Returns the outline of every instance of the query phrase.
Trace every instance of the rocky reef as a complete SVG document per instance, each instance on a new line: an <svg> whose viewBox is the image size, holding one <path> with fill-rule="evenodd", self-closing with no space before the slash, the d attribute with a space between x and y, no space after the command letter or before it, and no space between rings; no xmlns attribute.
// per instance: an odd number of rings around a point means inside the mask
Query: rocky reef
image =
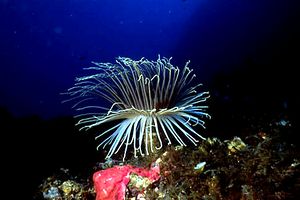
<svg viewBox="0 0 300 200"><path fill-rule="evenodd" d="M216 137L208 138L195 147L170 146L150 156L139 158L133 158L125 162L121 162L114 160L96 163L94 169L89 169L91 173L89 177L81 177L77 175L71 175L69 169L62 169L44 180L38 188L34 199L64 200L79 199L128 199L202 199L206 200L231 199L251 200L260 199L296 199L300 194L300 161L299 146L287 139L291 135L292 127L288 120L272 121L264 127L257 129L250 134L241 137L235 136L229 139L220 139ZM120 173L120 170L126 169L125 176L127 181L111 181L111 184L101 185L100 191L109 188L118 188L123 183L122 196L115 190L110 190L112 194L96 196L99 191L94 183L93 174L116 168L118 166L119 172L110 172L110 174ZM153 177L157 170L152 170L155 165L159 171L159 175ZM115 179L114 175L109 179Z"/></svg>

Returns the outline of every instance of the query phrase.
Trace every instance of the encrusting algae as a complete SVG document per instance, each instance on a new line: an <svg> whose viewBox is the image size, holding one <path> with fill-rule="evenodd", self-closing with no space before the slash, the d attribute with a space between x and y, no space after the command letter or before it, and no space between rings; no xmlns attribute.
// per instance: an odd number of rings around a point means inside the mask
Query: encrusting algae
<svg viewBox="0 0 300 200"><path fill-rule="evenodd" d="M126 187L124 195L125 199L209 199L222 199L226 200L237 199L245 200L266 199L294 199L299 195L300 183L300 160L299 149L295 146L284 141L283 135L288 131L289 127L279 127L274 125L272 129L263 133L259 132L244 138L235 137L230 140L226 140L222 141L217 138L208 138L202 141L199 147L174 147L170 146L160 151L156 155L140 158L134 158L124 163L113 163L117 165L151 166L155 160L159 160L160 174L160 178L151 183L146 179L141 177L134 173L130 175L131 179ZM68 183L76 183L76 180L59 180L53 181L54 177L50 177L41 185L39 194L40 198L44 193L44 199L56 199L58 198L48 198L45 195L55 188L60 195L59 199L74 199L76 191L81 197L77 199L95 199L95 192L90 181L85 184L79 183L80 189L64 191L62 186ZM194 168L201 162L203 166L201 172ZM97 164L97 168L107 166L104 164ZM137 182L138 189L132 183ZM83 186L89 183L89 187ZM79 194L84 191L85 195Z"/></svg>

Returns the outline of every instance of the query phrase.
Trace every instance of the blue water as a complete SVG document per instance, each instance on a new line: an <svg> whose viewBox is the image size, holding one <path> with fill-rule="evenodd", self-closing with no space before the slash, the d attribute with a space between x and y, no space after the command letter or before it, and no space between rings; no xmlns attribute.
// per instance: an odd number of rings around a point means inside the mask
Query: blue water
<svg viewBox="0 0 300 200"><path fill-rule="evenodd" d="M124 56L136 59L143 57L150 59L156 59L158 54L168 57L173 57L174 65L183 65L187 60L191 60L191 67L195 69L198 79L208 86L213 85L216 75L227 74L243 69L249 60L262 66L263 75L272 74L273 66L279 62L273 58L281 57L281 65L285 61L296 60L297 54L293 55L290 45L295 44L295 40L299 43L298 29L300 24L297 19L299 12L297 1L281 0L242 0L99 0L0 0L0 106L15 116L24 116L35 115L46 118L72 114L70 105L60 104L64 97L59 94L72 86L74 78L82 74L82 68L90 66L91 61L108 62L113 62L117 56ZM287 72L288 65L276 72L273 81L278 80L282 72L288 76L293 73ZM283 91L289 85L284 85Z"/></svg>

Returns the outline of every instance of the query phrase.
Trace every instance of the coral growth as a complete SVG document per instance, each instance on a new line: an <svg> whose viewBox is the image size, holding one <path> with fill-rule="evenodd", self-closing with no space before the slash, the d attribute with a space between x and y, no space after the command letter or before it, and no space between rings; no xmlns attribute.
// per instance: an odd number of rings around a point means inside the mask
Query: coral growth
<svg viewBox="0 0 300 200"><path fill-rule="evenodd" d="M115 162L111 162L101 163L97 165L96 174L105 172L106 176L102 180L108 178L115 179L109 182L111 188L118 189L117 183L122 183L122 198L129 199L200 199L209 200L216 199L231 200L235 199L244 200L265 199L280 200L285 199L293 200L300 196L300 159L299 148L293 144L286 142L285 137L290 131L290 127L273 124L271 130L265 129L249 135L246 137L234 137L229 140L221 140L217 138L209 138L201 143L199 147L168 147L165 151L161 151L154 155L142 158L128 160L126 165ZM57 178L55 181L53 177L45 180L41 187L40 194L44 194L44 198L50 195L60 195L62 200L75 199L76 195L82 195L80 199L84 200L95 199L95 195L92 184L75 184L76 180L62 180ZM159 160L159 176L156 170L152 170L144 169L143 166L151 166L154 160ZM96 182L95 189L99 191L110 188L101 184L99 188ZM121 182L118 182L116 177L124 172L121 178ZM79 185L82 189L70 189L73 188L78 188ZM122 182L125 176L126 182ZM55 198L46 198L48 199L55 200ZM146 172L141 175L141 171ZM154 178L149 178L152 174Z"/></svg>

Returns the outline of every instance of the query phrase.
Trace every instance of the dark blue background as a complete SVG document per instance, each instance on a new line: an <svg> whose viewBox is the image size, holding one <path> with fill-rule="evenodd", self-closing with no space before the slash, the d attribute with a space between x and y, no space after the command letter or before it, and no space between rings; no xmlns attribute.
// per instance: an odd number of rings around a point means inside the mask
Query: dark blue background
<svg viewBox="0 0 300 200"><path fill-rule="evenodd" d="M212 87L218 74L228 74L243 70L247 68L260 65L257 69L251 69L252 74L261 78L261 85L265 84L272 74L277 77L271 79L273 88L283 84L287 87L294 87L284 83L284 80L290 80L291 60L296 61L299 41L297 28L299 27L297 1L285 0L272 1L268 0L230 0L226 1L218 0L117 0L53 0L49 1L33 0L0 0L0 7L0 106L6 109L15 116L37 115L46 118L72 114L68 105L60 103L65 97L59 94L72 86L74 77L82 75L81 69L90 65L90 61L107 62L113 62L117 56L124 56L136 59L143 57L150 59L156 59L158 54L168 57L172 56L174 65L183 65L187 60L191 60L191 67L195 69L199 82L205 83L213 94L219 93L218 89ZM290 88L280 87L276 93L281 93ZM259 79L253 77L248 80L254 83ZM241 87L246 77L241 76L240 83ZM246 92L248 88L240 89ZM256 96L256 92L249 95Z"/></svg>

